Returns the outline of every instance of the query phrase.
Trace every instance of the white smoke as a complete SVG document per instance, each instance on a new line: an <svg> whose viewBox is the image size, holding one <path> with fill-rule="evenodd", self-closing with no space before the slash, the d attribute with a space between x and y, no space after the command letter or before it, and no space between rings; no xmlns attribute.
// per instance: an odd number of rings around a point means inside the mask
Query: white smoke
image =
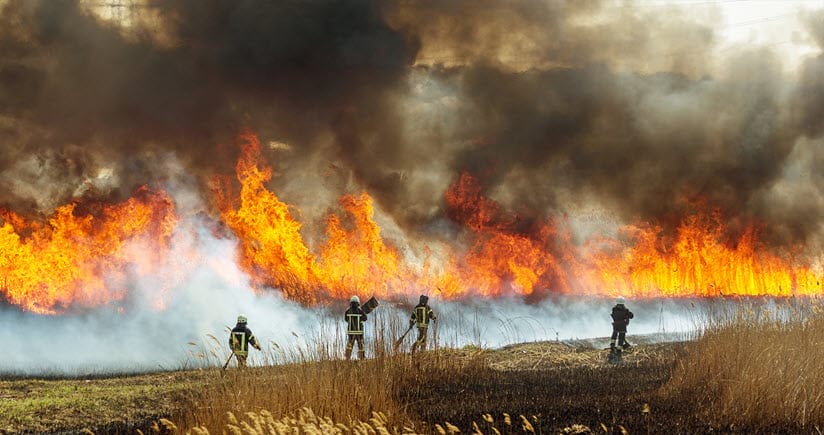
<svg viewBox="0 0 824 435"><path fill-rule="evenodd" d="M226 344L228 330L241 312L249 318L249 326L265 349L262 353L251 351L250 364L257 365L273 363L272 352L296 356L300 351L329 346L336 357L341 357L344 339L343 312L347 307L346 301L333 301L329 307L307 308L282 298L277 290L252 291L247 275L237 267L235 240L216 238L201 224L196 234L180 231L174 237L174 243L196 248L200 258L176 272L184 275L182 284L170 290L165 309L153 308L155 281L151 279L135 282L130 295L130 305L124 310L108 307L77 315L43 316L8 310L0 314L0 338L9 350L0 362L0 373L23 374L79 375L178 369L220 364L229 353ZM495 300L480 298L473 302L442 301L434 294L431 303L439 317L436 330L439 345L454 347L469 345L496 347L515 342L600 337L610 334L609 312L613 301L601 298L548 300L537 305L528 305L517 299ZM672 301L647 302L634 305L628 300L637 317L630 326L630 335L684 331L690 328L688 309ZM375 340L382 333L391 343L407 323L409 309L384 302L367 323L367 341ZM416 296L410 298L410 306L416 302Z"/></svg>
<svg viewBox="0 0 824 435"><path fill-rule="evenodd" d="M327 306L305 307L283 298L277 289L253 290L248 276L237 264L237 240L214 234L210 225L214 223L201 217L202 204L191 177L170 157L167 172L174 175L166 187L174 199L180 219L172 238L168 261L156 275L131 279L127 300L77 314L47 316L25 313L9 307L0 312L0 340L8 350L0 363L0 373L24 375L80 375L152 371L222 365L228 356L228 332L239 314L247 316L250 327L263 347L263 352L251 351L250 364L261 365L317 356L343 357L345 337L343 314L349 303L345 301L329 301ZM459 301L444 301L436 293L428 295L439 320L433 326L431 342L440 346L461 347L468 345L491 348L519 342L605 337L611 333L609 313L615 300L597 297L560 297L529 305L519 298L493 299L480 297ZM687 300L634 301L626 301L636 315L629 328L629 334L684 333L695 328L696 308ZM393 343L407 326L411 308L419 297L415 293L403 304L382 301L366 324L367 355L372 356L374 342ZM141 255L158 255L136 241L131 248ZM162 284L171 280L177 284L165 289ZM415 339L407 336L406 347Z"/></svg>

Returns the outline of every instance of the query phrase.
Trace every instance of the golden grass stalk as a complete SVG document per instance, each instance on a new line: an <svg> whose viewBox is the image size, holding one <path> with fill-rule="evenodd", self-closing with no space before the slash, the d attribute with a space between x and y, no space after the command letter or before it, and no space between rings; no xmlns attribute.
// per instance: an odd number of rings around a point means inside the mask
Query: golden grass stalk
<svg viewBox="0 0 824 435"><path fill-rule="evenodd" d="M790 300L778 305L755 303L719 313L705 322L702 338L688 346L686 356L677 364L672 380L665 388L665 393L680 398L692 398L702 405L707 418L731 424L800 426L805 427L824 422L824 358L824 316L817 301Z"/></svg>

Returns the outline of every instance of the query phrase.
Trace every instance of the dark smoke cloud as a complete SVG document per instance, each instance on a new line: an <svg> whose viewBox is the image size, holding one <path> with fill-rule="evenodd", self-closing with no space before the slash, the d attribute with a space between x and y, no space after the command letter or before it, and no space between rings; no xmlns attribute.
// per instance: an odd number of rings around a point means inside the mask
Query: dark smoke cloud
<svg viewBox="0 0 824 435"><path fill-rule="evenodd" d="M824 131L824 117L820 115L824 112L824 12L810 13L806 18L805 22L810 33L815 39L822 52L819 56L804 61L801 67L798 88L796 95L796 105L798 121L802 132L811 137L821 136Z"/></svg>
<svg viewBox="0 0 824 435"><path fill-rule="evenodd" d="M748 49L715 58L717 15L672 7L650 8L629 2L516 0L370 1L145 0L143 12L151 17L128 31L98 18L76 0L13 0L5 2L0 17L0 186L0 204L45 211L75 195L128 195L136 185L164 179L170 154L198 177L230 172L236 156L232 141L239 129L250 127L264 139L286 143L289 150L264 150L280 175L272 183L279 195L303 208L322 200L324 209L338 193L367 190L402 227L420 230L444 219L443 192L462 170L478 176L486 192L517 213L535 217L564 212L571 198L591 200L612 209L622 220L649 219L672 226L696 197L738 219L765 220L769 241L779 244L806 242L821 228L818 216L798 216L822 210L803 204L804 192L821 193L819 177L788 183L789 168L817 168L820 154L798 148L821 146L824 85L820 56L803 63L797 79L784 71L777 54L765 49ZM809 33L822 44L821 15L808 16ZM114 174L108 182L100 181L100 171L110 167ZM773 205L782 197L780 213Z"/></svg>
<svg viewBox="0 0 824 435"><path fill-rule="evenodd" d="M600 65L546 71L508 72L482 66L464 69L460 73L464 91L471 100L472 116L466 126L473 136L486 138L481 142L457 155L454 166L478 174L493 186L517 168L530 180L531 192L513 192L519 201L539 208L559 185L567 185L574 189L595 192L622 209L626 217L639 216L645 219L662 216L683 199L678 195L699 195L733 210L745 209L748 201L780 173L781 164L792 148L793 142L785 129L779 96L782 86L777 68L762 52L739 58L734 77L746 71L759 71L746 79L690 80L682 76L670 74L647 76L614 73Z"/></svg>
<svg viewBox="0 0 824 435"><path fill-rule="evenodd" d="M455 91L454 124L450 134L441 136L454 143L448 174L467 171L478 176L488 192L513 209L533 214L562 212L559 195L596 199L626 219L656 220L671 231L699 201L730 216L732 235L744 224L753 220L763 223L766 241L778 244L805 243L820 227L819 213L789 216L771 208L775 185L785 178L788 165L801 135L817 134L824 106L820 106L820 59L807 64L800 80L808 86L795 101L791 96L798 85L783 71L778 55L767 49L745 49L716 62L711 55L715 42L712 21L702 21L683 12L668 15L659 9L649 13L629 5L609 11L608 19L593 25L582 19L615 6L597 2L472 2L456 1L403 3L396 16L408 28L421 32L423 58L431 54L427 73ZM800 203L786 204L790 209L811 211ZM793 195L803 202L799 184L794 186Z"/></svg>
<svg viewBox="0 0 824 435"><path fill-rule="evenodd" d="M798 80L792 92L791 106L793 129L794 133L804 137L796 142L790 159L785 166L783 179L776 183L771 190L758 200L759 211L770 218L770 222L775 223L775 232L780 235L780 240L809 240L808 245L815 247L824 246L824 222L821 218L824 213L824 11L815 11L804 15L804 22L810 34L814 39L820 51L818 55L804 60L799 67Z"/></svg>
<svg viewBox="0 0 824 435"><path fill-rule="evenodd" d="M183 158L190 157L196 162L197 150L211 134L212 123L221 121L214 113L225 106L220 93L212 93L198 79L198 73L191 63L178 62L173 52L156 49L148 40L129 41L114 27L105 25L80 8L76 1L8 2L2 12L2 35L4 54L0 70L18 77L14 80L0 82L3 115L13 119L16 127L4 137L4 158L1 168L14 169L3 178L6 183L30 174L16 164L26 155L49 162L37 176L46 182L67 189L56 199L64 203L73 193L79 180L95 178L102 167L114 167L122 178L123 194L129 194L135 185L149 182L161 176L150 171L156 152L166 149L180 150ZM74 177L52 168L75 167ZM16 189L3 189L13 195ZM7 203L14 198L2 198Z"/></svg>
<svg viewBox="0 0 824 435"><path fill-rule="evenodd" d="M341 156L356 159L364 152L348 131L393 137L395 120L384 96L404 75L415 54L415 44L389 28L381 19L378 3L366 0L315 2L208 1L150 2L146 5L161 19L128 35L121 29L97 18L77 1L10 1L4 5L0 19L0 115L8 120L1 130L5 192L0 202L18 206L22 195L10 185L27 172L16 164L26 156L55 161L54 166L75 165L80 168L76 178L52 170L37 175L67 189L56 199L67 200L75 189L77 178L94 178L99 169L113 166L120 177L122 193L127 194L137 185L164 177L154 169L170 150L195 173L209 175L230 170L236 158L232 147L215 146L230 143L241 128L251 127L309 149L317 132L331 129L338 132ZM82 147L87 157L80 162L64 157L66 147ZM156 33L163 33L170 42L157 44Z"/></svg>
<svg viewBox="0 0 824 435"><path fill-rule="evenodd" d="M439 62L447 65L462 64L492 63L521 70L537 67L547 68L575 66L595 62L607 62L614 66L638 68L648 63L652 70L661 68L698 74L702 71L708 58L706 50L714 41L714 35L709 26L718 21L717 17L703 17L700 25L683 10L673 7L662 7L646 11L628 2L620 5L598 0L558 1L519 0L504 2L489 0L470 1L462 0L393 1L390 16L393 23L416 34L422 42L419 60Z"/></svg>

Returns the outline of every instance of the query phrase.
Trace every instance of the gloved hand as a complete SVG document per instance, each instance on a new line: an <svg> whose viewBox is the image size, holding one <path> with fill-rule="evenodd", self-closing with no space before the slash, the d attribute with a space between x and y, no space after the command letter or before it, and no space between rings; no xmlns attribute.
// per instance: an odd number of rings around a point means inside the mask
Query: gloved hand
<svg viewBox="0 0 824 435"><path fill-rule="evenodd" d="M257 350L261 350L261 346L259 344L255 343L254 346Z"/></svg>

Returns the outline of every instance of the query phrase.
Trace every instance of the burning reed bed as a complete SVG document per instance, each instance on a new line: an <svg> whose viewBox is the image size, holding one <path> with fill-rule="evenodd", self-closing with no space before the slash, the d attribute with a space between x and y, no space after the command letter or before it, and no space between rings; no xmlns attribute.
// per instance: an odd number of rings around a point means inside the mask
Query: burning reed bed
<svg viewBox="0 0 824 435"><path fill-rule="evenodd" d="M819 300L785 300L777 305L758 302L739 304L736 309L715 312L704 320L702 336L687 347L685 355L677 364L672 379L663 391L670 397L690 397L703 404L701 413L706 420L726 427L781 428L796 427L806 432L819 433L824 426L824 354L824 312Z"/></svg>

